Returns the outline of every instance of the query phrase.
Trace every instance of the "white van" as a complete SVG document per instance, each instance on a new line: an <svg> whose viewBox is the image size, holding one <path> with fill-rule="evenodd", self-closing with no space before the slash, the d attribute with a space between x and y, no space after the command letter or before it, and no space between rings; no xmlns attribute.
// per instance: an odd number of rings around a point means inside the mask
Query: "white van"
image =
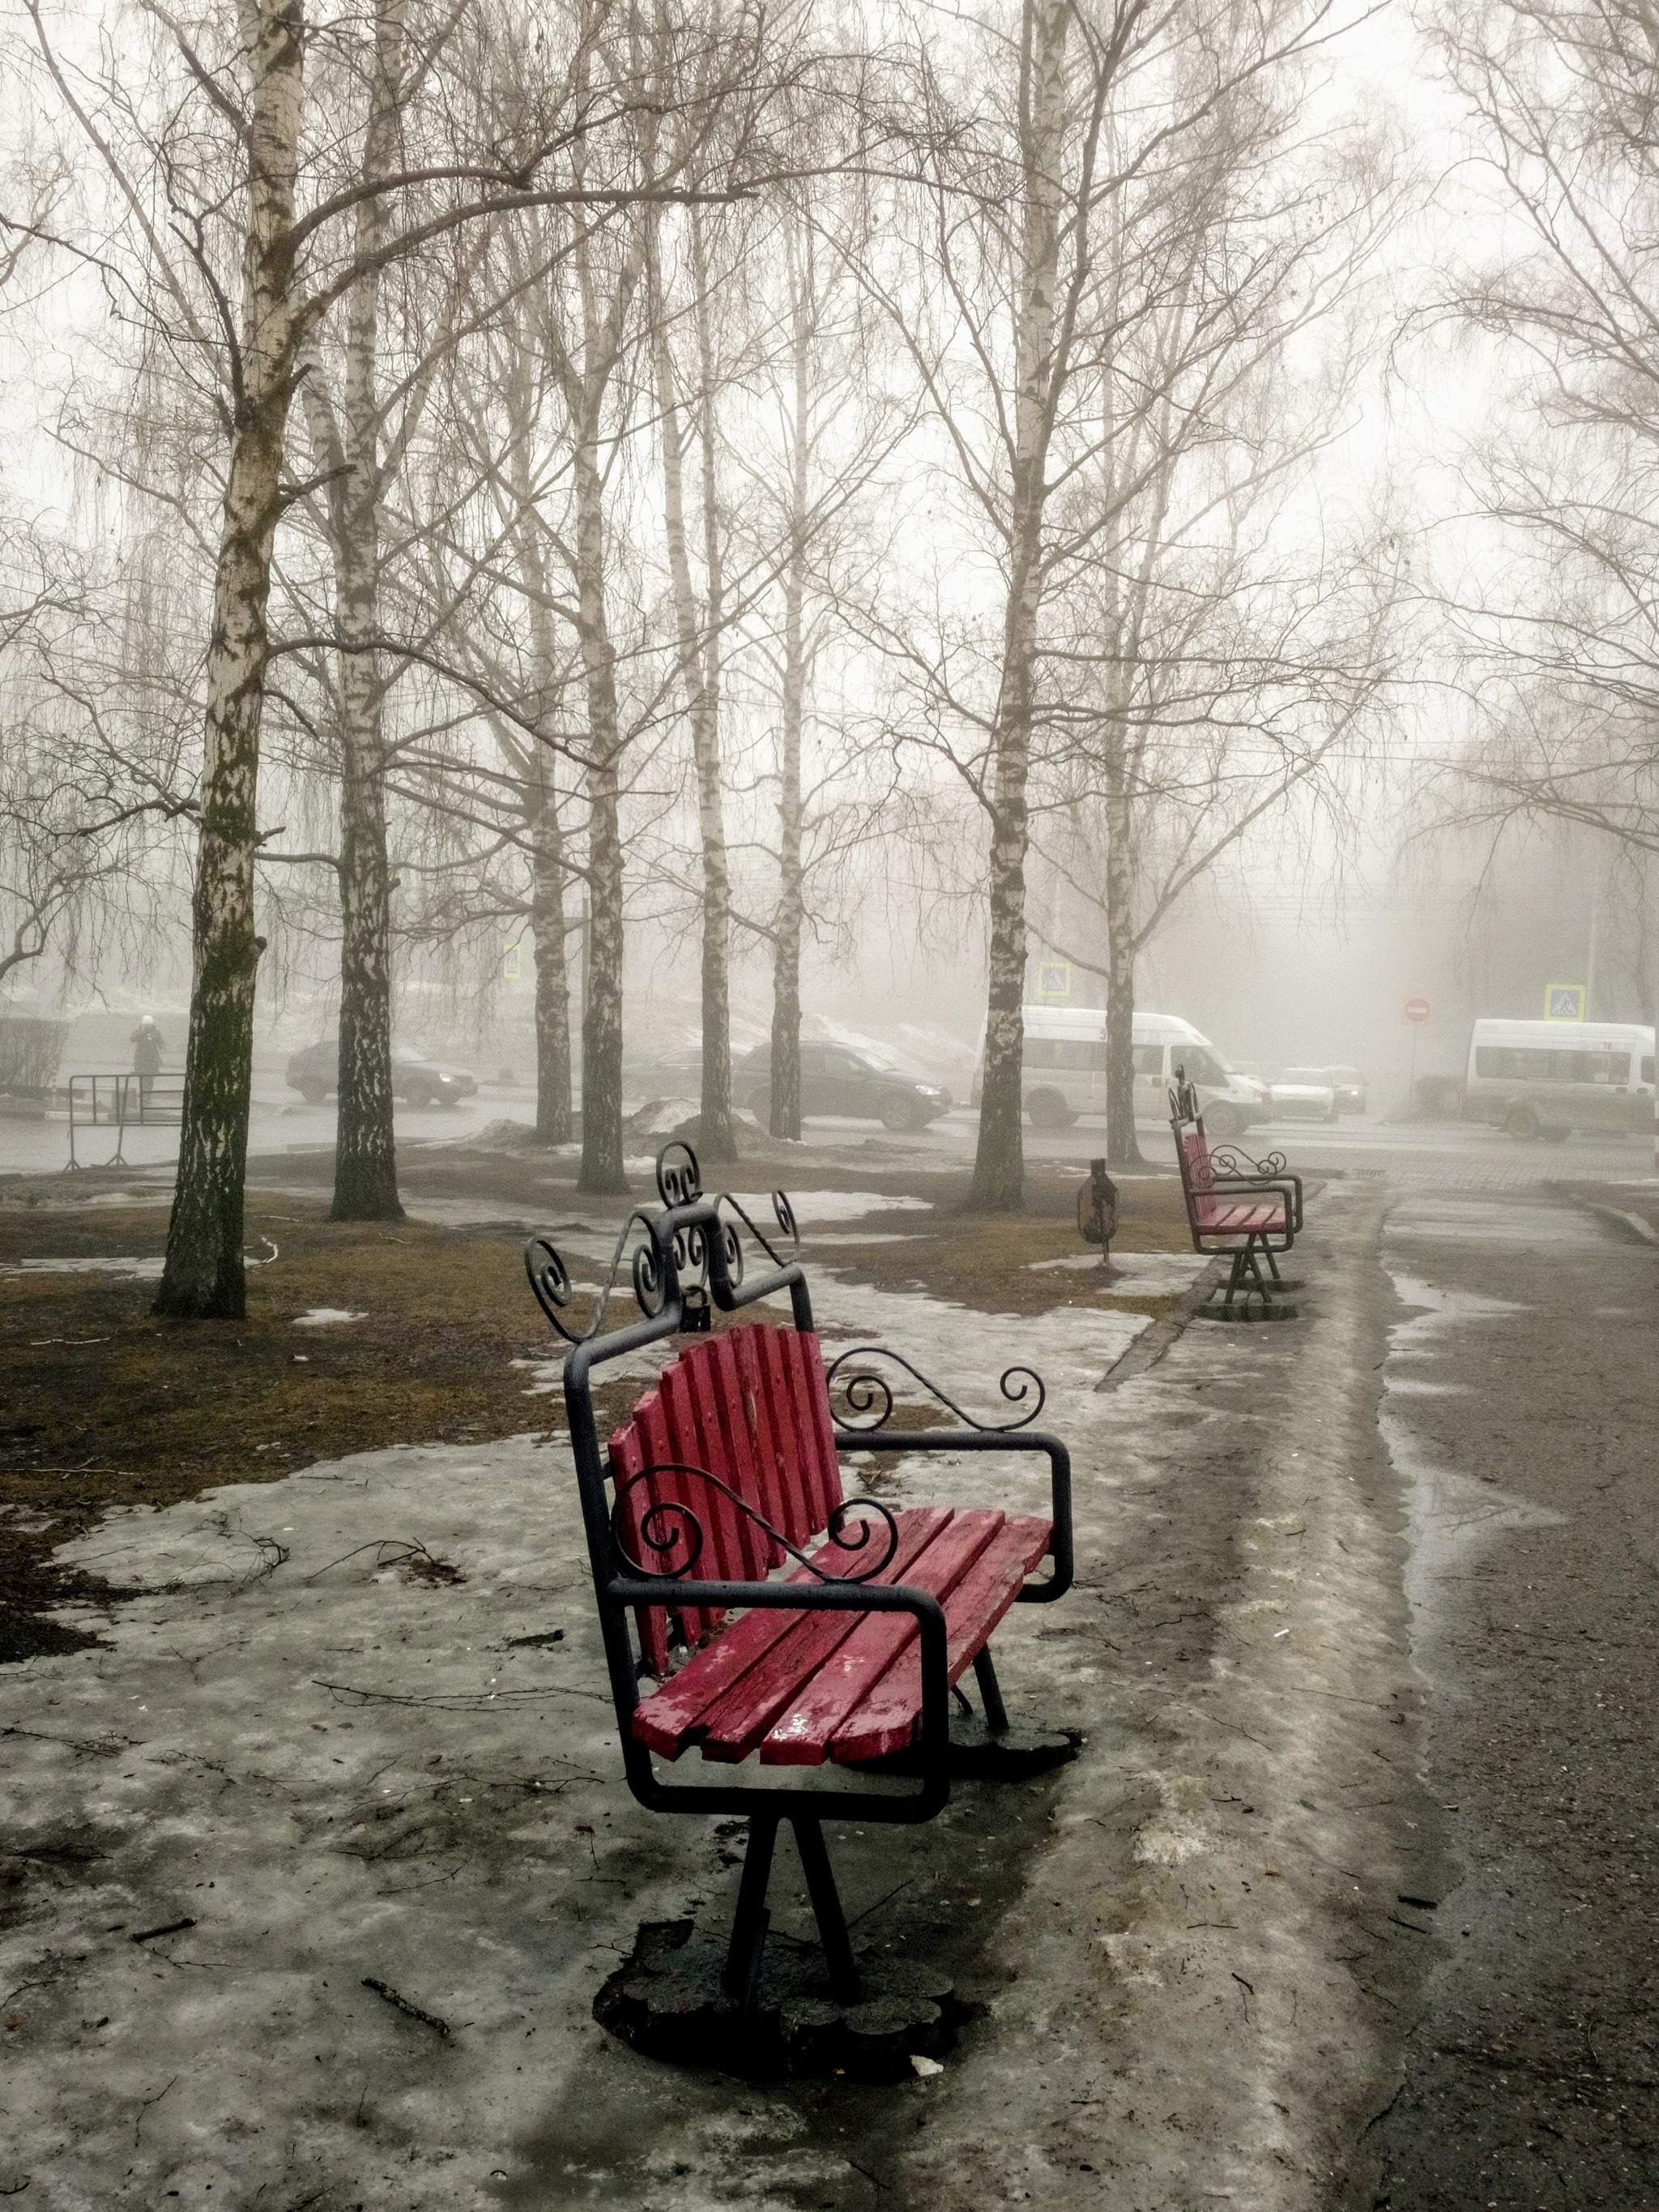
<svg viewBox="0 0 1659 2212"><path fill-rule="evenodd" d="M1162 1121L1169 1115L1168 1092L1179 1065L1196 1087L1208 1134L1218 1141L1234 1141L1262 1114L1259 1095L1252 1086L1233 1074L1222 1054L1191 1024L1177 1017L1137 1011L1132 1021L1136 1121ZM1027 1003L1022 1010L1024 1031L1023 1097L1025 1111L1036 1128L1051 1130L1069 1127L1083 1115L1103 1116L1106 1109L1106 1026L1101 1010ZM983 1035L972 1093L973 1103L980 1103L983 1056Z"/></svg>
<svg viewBox="0 0 1659 2212"><path fill-rule="evenodd" d="M1639 1024L1481 1018L1473 1024L1464 1092L1464 1117L1501 1126L1519 1139L1564 1139L1571 1132L1650 1130L1654 1123L1655 1030Z"/></svg>

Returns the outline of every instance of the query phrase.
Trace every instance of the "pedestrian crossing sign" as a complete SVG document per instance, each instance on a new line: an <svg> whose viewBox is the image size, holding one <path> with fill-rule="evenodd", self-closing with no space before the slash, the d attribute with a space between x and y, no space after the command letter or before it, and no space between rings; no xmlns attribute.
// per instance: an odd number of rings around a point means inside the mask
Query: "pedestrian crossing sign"
<svg viewBox="0 0 1659 2212"><path fill-rule="evenodd" d="M506 946L503 959L503 976L505 981L514 981L520 980L521 973L520 946L516 941Z"/></svg>
<svg viewBox="0 0 1659 2212"><path fill-rule="evenodd" d="M1037 963L1034 983L1034 996L1039 1001L1068 1001L1073 994L1073 970L1071 963L1064 960L1048 960Z"/></svg>
<svg viewBox="0 0 1659 2212"><path fill-rule="evenodd" d="M1582 1023L1585 1020L1587 988L1584 985L1551 983L1546 988L1545 1019L1553 1021Z"/></svg>

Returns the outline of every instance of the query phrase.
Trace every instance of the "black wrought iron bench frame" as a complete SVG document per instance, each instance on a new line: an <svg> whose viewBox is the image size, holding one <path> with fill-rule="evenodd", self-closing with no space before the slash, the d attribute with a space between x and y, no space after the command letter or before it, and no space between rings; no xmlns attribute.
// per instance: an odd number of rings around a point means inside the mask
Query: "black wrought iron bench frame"
<svg viewBox="0 0 1659 2212"><path fill-rule="evenodd" d="M1273 1152L1255 1160L1232 1145L1210 1146L1195 1089L1179 1065L1170 1092L1170 1123L1194 1249L1231 1256L1221 1311L1228 1316L1240 1310L1249 1313L1253 1299L1262 1316L1291 1317L1294 1310L1279 1304L1284 1294L1300 1286L1280 1274L1277 1255L1291 1250L1304 1225L1304 1179L1289 1170L1283 1153ZM1271 1213L1277 1201L1278 1219L1253 1226L1201 1218L1207 1206L1222 1206L1231 1198L1242 1216Z"/></svg>
<svg viewBox="0 0 1659 2212"><path fill-rule="evenodd" d="M793 1212L783 1192L770 1194L784 1257L730 1194L706 1197L694 1152L676 1142L656 1162L660 1212L632 1211L623 1226L590 1328L579 1336L567 1323L573 1292L568 1268L547 1237L531 1238L524 1250L531 1285L548 1320L569 1345L562 1385L601 1633L627 1780L637 1801L655 1811L747 1817L750 1829L723 1979L728 1996L752 2002L767 1930L765 1899L778 1826L793 1826L835 1993L855 2001L860 1984L821 1827L826 1819L854 1819L861 1825L925 1823L950 1802L951 1752L945 1607L929 1592L899 1583L872 1585L893 1549L861 1569L813 1580L737 1580L648 1572L623 1547L593 1403L592 1376L607 1363L678 1334L707 1333L715 1309L727 1314L787 1291L794 1332L813 1331L812 1308ZM665 1783L633 1726L646 1664L636 1632L637 1608L655 1607L908 1613L917 1621L922 1687L919 1742L909 1765L914 1787L866 1779L853 1788ZM1052 1572L1018 1589L1015 1602L1053 1603L1072 1586L1073 1566L1070 1457L1063 1442L1030 1426L1044 1403L1042 1381L1028 1368L1010 1368L1000 1379L1004 1398L1031 1407L1007 1428L980 1425L905 1360L898 1360L965 1425L953 1429L887 1428L893 1395L879 1376L848 1362L895 1355L877 1346L847 1352L833 1366L852 1416L874 1414L866 1425L834 1425L838 1453L1042 1453L1050 1463ZM849 1498L831 1521L828 1540L852 1552L868 1543L871 1522L848 1518L860 1506L892 1529L892 1515L876 1500ZM973 1661L988 1729L1007 1725L988 1645ZM607 1330L603 1324L625 1260L642 1318ZM770 1263L757 1275L745 1273L744 1238ZM682 1507L696 1534L688 1566L702 1547L695 1512ZM819 1574L793 1545L784 1546L810 1574ZM717 1483L707 1469L684 1471Z"/></svg>

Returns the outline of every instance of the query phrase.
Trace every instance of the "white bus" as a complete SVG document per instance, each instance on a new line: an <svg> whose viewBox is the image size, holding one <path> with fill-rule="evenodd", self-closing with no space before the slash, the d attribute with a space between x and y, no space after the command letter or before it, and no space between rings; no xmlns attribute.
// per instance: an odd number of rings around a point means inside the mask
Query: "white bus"
<svg viewBox="0 0 1659 2212"><path fill-rule="evenodd" d="M1134 1109L1137 1121L1164 1120L1168 1115L1168 1093L1179 1065L1196 1087L1208 1134L1218 1141L1235 1141L1263 1113L1258 1091L1232 1072L1221 1052L1190 1024L1177 1017L1139 1011L1133 1015ZM1034 1127L1046 1130L1065 1129L1084 1115L1100 1116L1106 1113L1106 1018L1101 1010L1027 1003L1022 1010L1024 1031L1023 1089L1024 1109ZM983 1060L983 1035L972 1093L973 1104L980 1103Z"/></svg>
<svg viewBox="0 0 1659 2212"><path fill-rule="evenodd" d="M1473 1026L1464 1090L1464 1117L1500 1126L1519 1139L1564 1140L1571 1131L1635 1131L1652 1128L1654 1119L1655 1033L1652 1027L1638 1024L1482 1018Z"/></svg>

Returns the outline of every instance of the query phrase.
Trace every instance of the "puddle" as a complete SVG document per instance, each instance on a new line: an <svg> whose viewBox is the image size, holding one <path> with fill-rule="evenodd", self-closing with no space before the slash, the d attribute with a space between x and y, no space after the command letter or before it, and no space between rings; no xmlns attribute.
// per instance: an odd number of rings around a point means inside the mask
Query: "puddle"
<svg viewBox="0 0 1659 2212"><path fill-rule="evenodd" d="M1389 1270L1397 1294L1414 1312L1391 1328L1378 1425L1395 1467L1405 1482L1411 1547L1403 1583L1419 1641L1434 1635L1443 1608L1443 1589L1474 1554L1507 1529L1565 1525L1565 1516L1442 1463L1419 1437L1398 1401L1409 1397L1474 1395L1470 1385L1395 1373L1396 1360L1438 1361L1450 1356L1454 1334L1465 1328L1528 1310L1516 1302L1458 1290L1441 1289L1405 1273Z"/></svg>

